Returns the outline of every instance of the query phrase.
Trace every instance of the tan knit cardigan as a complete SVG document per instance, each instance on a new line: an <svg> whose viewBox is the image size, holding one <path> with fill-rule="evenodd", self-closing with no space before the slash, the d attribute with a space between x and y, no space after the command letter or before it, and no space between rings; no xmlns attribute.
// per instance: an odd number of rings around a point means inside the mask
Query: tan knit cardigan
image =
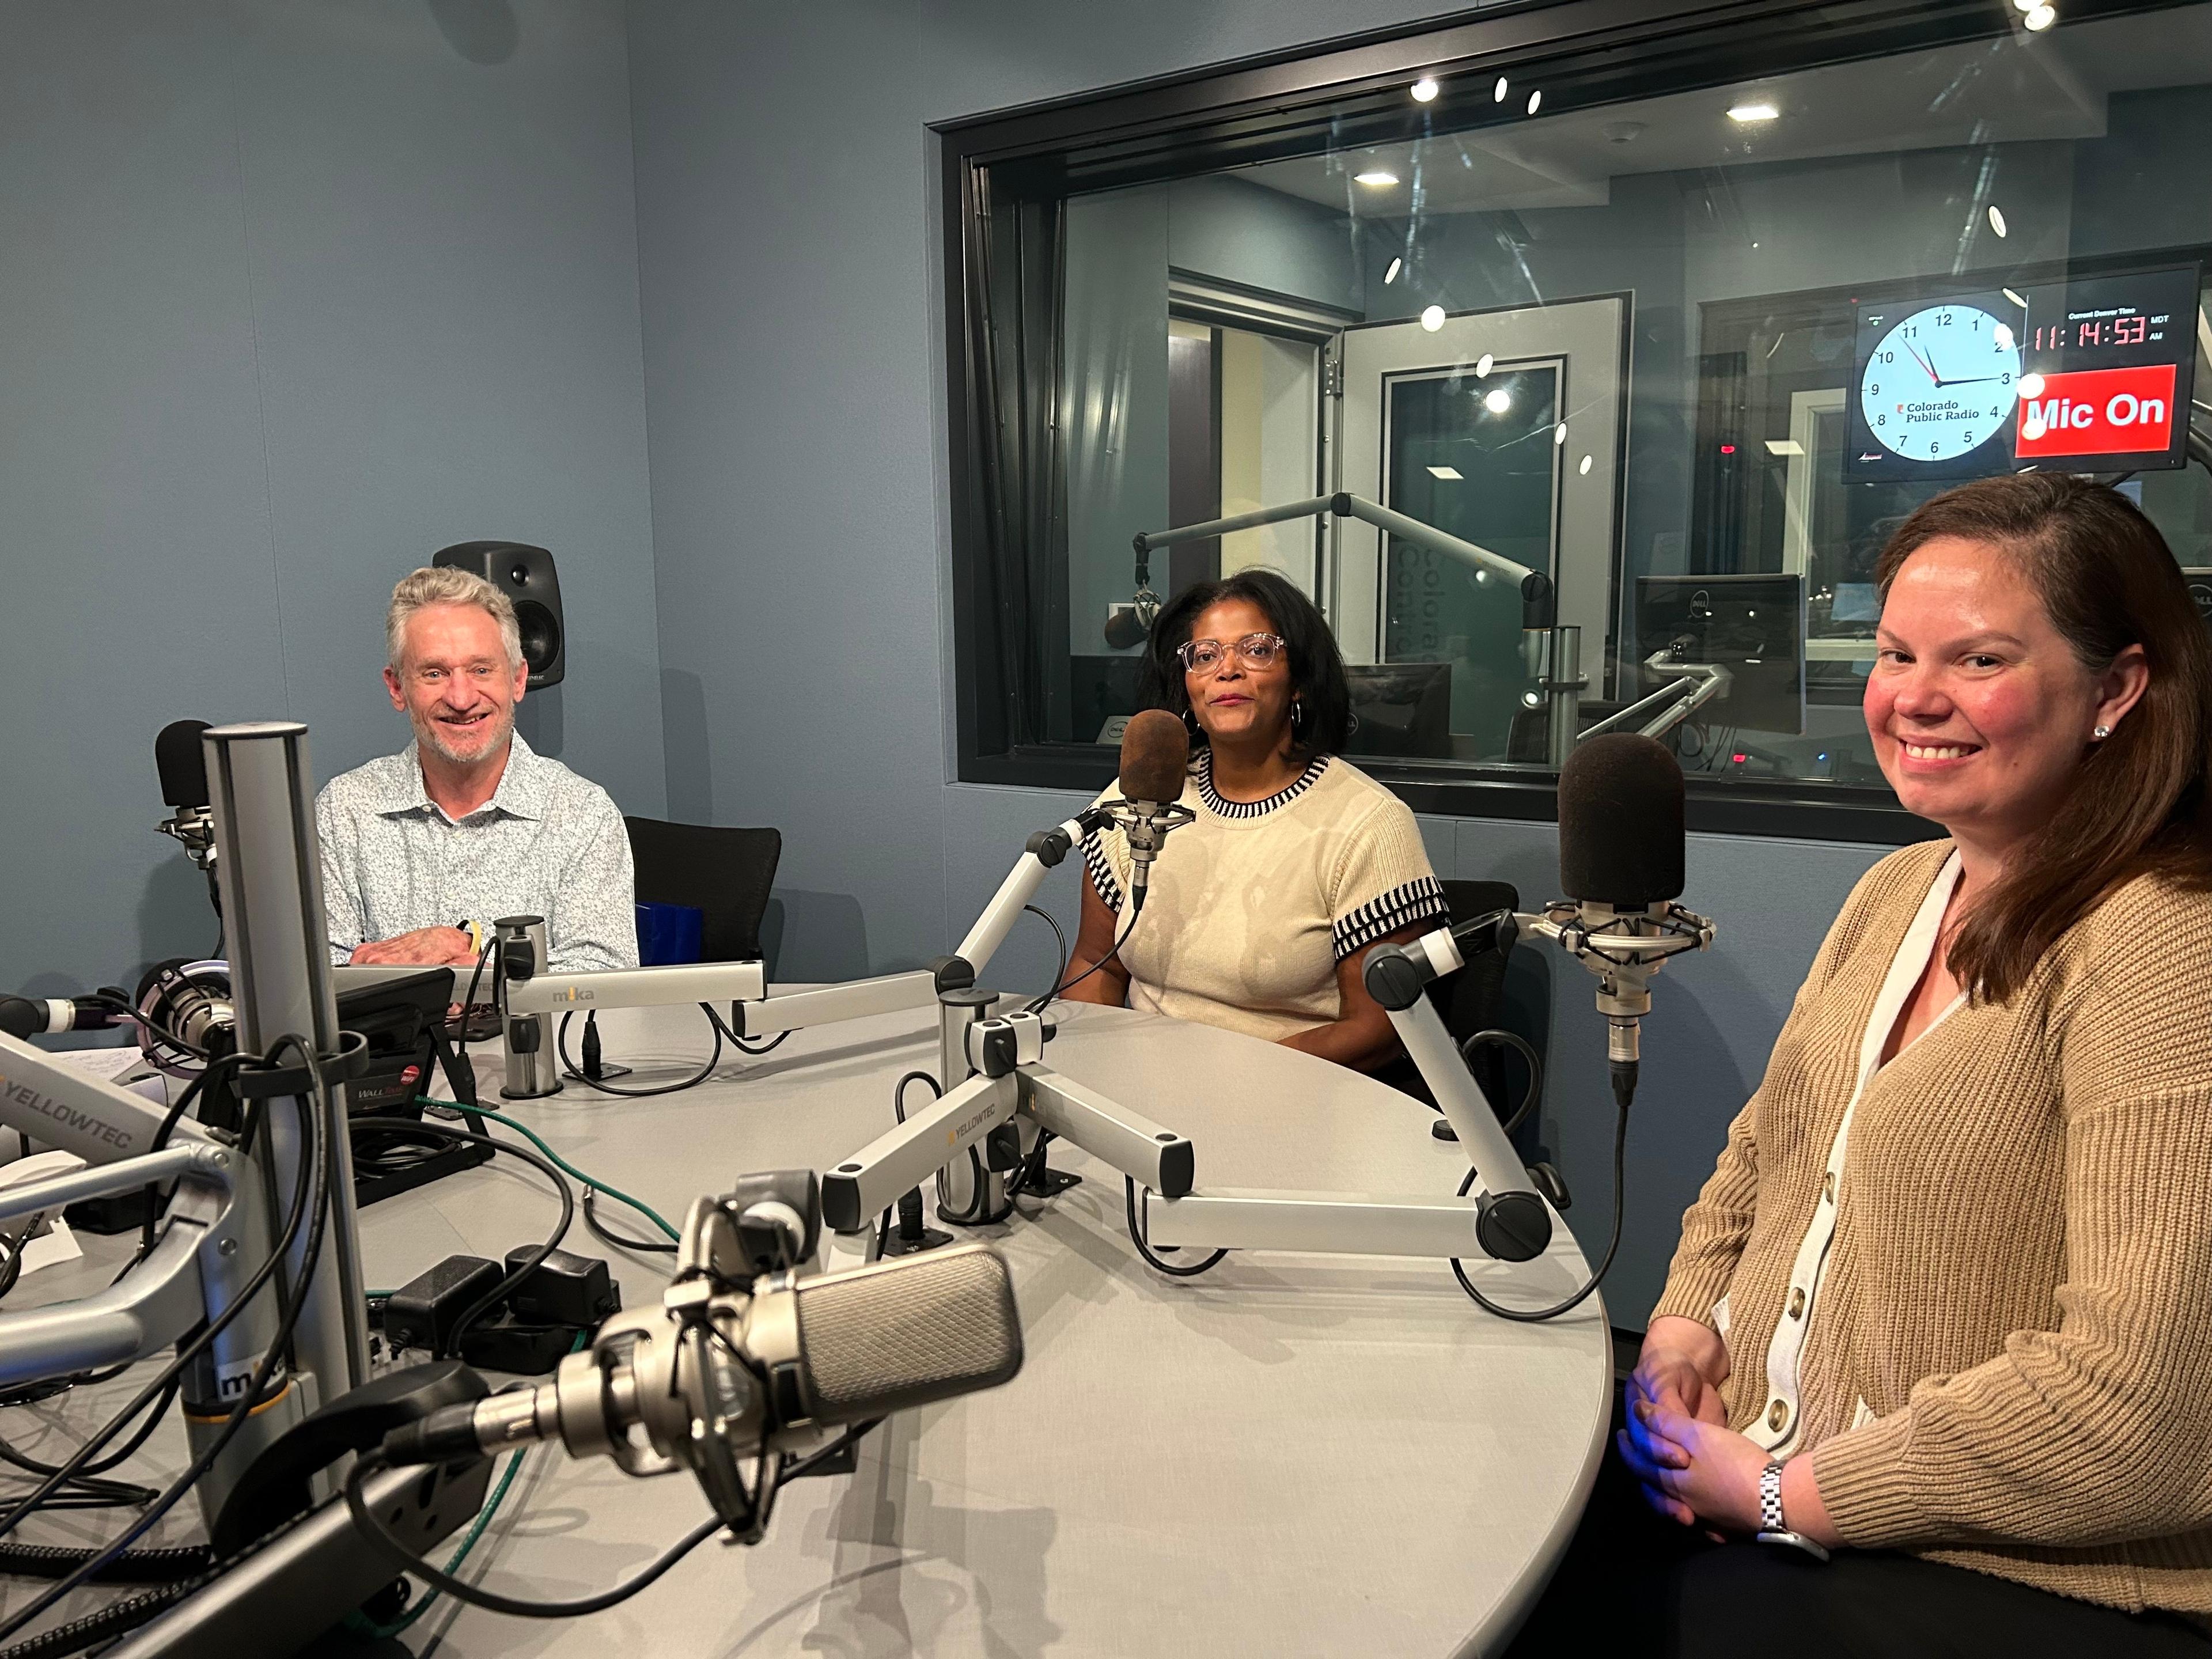
<svg viewBox="0 0 2212 1659"><path fill-rule="evenodd" d="M2147 878L2128 884L2061 939L2008 1004L1960 1006L1875 1075L1854 1113L1830 1254L1798 1367L1799 1450L1810 1449L1824 1504L1850 1545L1899 1548L2106 1605L2212 1612L2212 899ZM1856 1086L1863 1035L1901 939L1951 848L1942 842L1900 849L1862 879L1818 952L1756 1092L1733 1123L1716 1170L1688 1213L1657 1313L1728 1326L1729 1424L1747 1430L1766 1406L1766 1357L1836 1132Z"/></svg>

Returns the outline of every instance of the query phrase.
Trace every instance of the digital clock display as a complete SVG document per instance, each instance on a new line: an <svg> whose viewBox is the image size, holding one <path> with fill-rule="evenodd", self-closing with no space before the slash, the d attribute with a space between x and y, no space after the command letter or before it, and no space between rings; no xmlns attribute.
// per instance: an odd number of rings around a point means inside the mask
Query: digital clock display
<svg viewBox="0 0 2212 1659"><path fill-rule="evenodd" d="M2022 391L2013 450L2015 466L2116 472L2179 467L2185 464L2200 278L2194 265L2029 286L2021 356Z"/></svg>
<svg viewBox="0 0 2212 1659"><path fill-rule="evenodd" d="M2069 348L2113 345L2143 345L2152 339L2150 316L2138 312L2126 315L2084 318L2077 321L2035 325L2032 330L2031 349L2037 351L2063 351ZM2161 324L2171 319L2160 317Z"/></svg>

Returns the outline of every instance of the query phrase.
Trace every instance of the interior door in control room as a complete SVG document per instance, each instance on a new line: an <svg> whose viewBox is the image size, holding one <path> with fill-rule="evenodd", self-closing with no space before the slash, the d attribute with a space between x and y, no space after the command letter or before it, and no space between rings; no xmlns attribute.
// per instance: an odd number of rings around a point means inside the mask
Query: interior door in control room
<svg viewBox="0 0 2212 1659"><path fill-rule="evenodd" d="M1583 672L1595 696L1613 600L1631 307L1628 295L1612 295L1570 302L1444 316L1435 329L1419 320L1351 327L1340 337L1341 397L1330 399L1335 488L1373 500L1550 575L1557 586L1560 622L1581 627ZM1519 597L1510 584L1349 519L1335 520L1327 606L1347 662L1447 662L1451 675L1450 726L1455 757L1504 761L1514 714L1540 702L1537 636L1522 635Z"/></svg>

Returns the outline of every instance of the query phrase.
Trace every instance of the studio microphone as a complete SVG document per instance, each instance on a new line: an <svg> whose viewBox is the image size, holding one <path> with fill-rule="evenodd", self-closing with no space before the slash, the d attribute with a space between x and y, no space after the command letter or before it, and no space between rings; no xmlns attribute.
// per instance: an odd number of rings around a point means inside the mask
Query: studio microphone
<svg viewBox="0 0 2212 1659"><path fill-rule="evenodd" d="M210 800L202 736L210 724L201 720L173 721L158 733L155 750L164 802L173 809L173 816L155 827L179 842L203 872L211 872L216 854Z"/></svg>
<svg viewBox="0 0 2212 1659"><path fill-rule="evenodd" d="M127 1018L107 997L40 999L0 995L0 1032L21 1039L71 1031L106 1029L125 1022Z"/></svg>
<svg viewBox="0 0 2212 1659"><path fill-rule="evenodd" d="M538 1440L558 1439L572 1456L608 1454L628 1473L644 1476L690 1468L726 1522L744 1527L757 1518L738 1466L768 1453L805 1449L830 1431L1009 1382L1024 1357L1010 1275L1003 1259L985 1245L969 1244L809 1277L775 1272L743 1284L679 1278L659 1307L627 1310L607 1320L587 1350L567 1357L549 1382L448 1407L388 1432L380 1455L395 1467L491 1454Z"/></svg>
<svg viewBox="0 0 2212 1659"><path fill-rule="evenodd" d="M1614 1097L1625 1108L1634 1096L1640 1053L1640 1019L1650 1008L1649 981L1669 956L1711 944L1712 923L1673 902L1685 887L1685 787L1680 767L1664 744L1638 733L1607 733L1587 738L1577 746L1560 769L1558 788L1561 884L1567 897L1547 909L1542 927L1600 980L1595 1004L1608 1023L1608 1055Z"/></svg>
<svg viewBox="0 0 2212 1659"><path fill-rule="evenodd" d="M1149 709L1133 715L1123 732L1118 781L1121 799L1109 806L1114 821L1124 830L1132 856L1131 901L1133 915L1141 908L1147 891L1150 868L1170 830L1192 821L1194 813L1179 804L1188 774L1189 735L1180 717L1164 709Z"/></svg>

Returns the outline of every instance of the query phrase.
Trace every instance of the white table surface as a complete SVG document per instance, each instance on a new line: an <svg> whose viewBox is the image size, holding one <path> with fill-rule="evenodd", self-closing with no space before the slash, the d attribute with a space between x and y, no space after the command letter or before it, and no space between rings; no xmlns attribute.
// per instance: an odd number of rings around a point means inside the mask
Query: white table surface
<svg viewBox="0 0 2212 1659"><path fill-rule="evenodd" d="M1125 1231L1121 1176L1060 1141L1052 1161L1086 1177L1033 1218L980 1231L1011 1262L1027 1346L1024 1369L1009 1386L890 1419L863 1443L857 1475L803 1480L783 1491L765 1541L750 1550L711 1540L638 1597L586 1620L523 1622L441 1601L402 1638L416 1653L444 1655L879 1656L1482 1654L1502 1648L1547 1581L1587 1497L1607 1430L1612 1351L1601 1296L1545 1326L1498 1321L1468 1302L1442 1261L1237 1253L1202 1279L1170 1281L1140 1263ZM1194 1139L1198 1186L1449 1194L1466 1169L1457 1148L1431 1138L1427 1108L1341 1067L1231 1033L1126 1011L1064 1006L1046 1063ZM579 1167L679 1219L692 1199L753 1170L833 1164L890 1126L891 1080L936 1063L934 1014L915 1012L798 1033L768 1057L732 1056L700 1087L649 1101L612 1101L574 1083L549 1101L501 1103L497 1052L478 1050L480 1087ZM568 1599L625 1578L708 1513L690 1475L643 1480L546 1447L534 1451L465 1572L520 1596ZM556 1207L537 1171L502 1158L362 1212L362 1257L372 1285L394 1287L456 1251L493 1256L544 1237ZM683 1076L706 1055L705 1018L690 1008L602 1014L606 1059L639 1066L624 1087ZM1540 1306L1580 1285L1588 1269L1563 1224L1547 1256L1522 1266L1471 1261L1468 1271L1492 1298ZM599 1243L578 1222L566 1247L609 1257L629 1305L657 1300L667 1259L630 1258ZM146 1453L149 1472L179 1462L161 1435ZM610 1202L602 1217L643 1232L645 1222ZM107 1531L87 1516L70 1533Z"/></svg>

